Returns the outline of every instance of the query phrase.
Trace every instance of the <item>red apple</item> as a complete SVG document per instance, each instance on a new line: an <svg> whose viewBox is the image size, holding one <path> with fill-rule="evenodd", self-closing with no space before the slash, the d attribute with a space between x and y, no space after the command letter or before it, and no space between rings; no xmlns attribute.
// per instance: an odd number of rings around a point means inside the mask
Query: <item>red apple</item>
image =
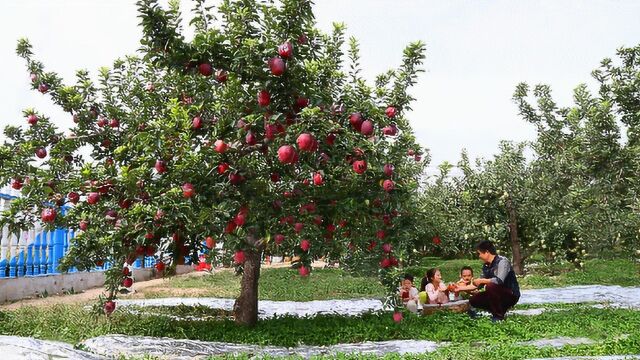
<svg viewBox="0 0 640 360"><path fill-rule="evenodd" d="M118 203L118 204L121 209L128 209L131 207L132 203L133 202L129 199L121 199Z"/></svg>
<svg viewBox="0 0 640 360"><path fill-rule="evenodd" d="M167 171L166 162L163 160L156 160L155 166L154 167L156 171L158 174L162 174L166 172Z"/></svg>
<svg viewBox="0 0 640 360"><path fill-rule="evenodd" d="M287 59L291 57L293 53L293 46L291 42L288 41L278 46L278 54L282 57Z"/></svg>
<svg viewBox="0 0 640 360"><path fill-rule="evenodd" d="M384 230L379 230L376 232L376 236L377 238L382 240L383 239L386 237L386 234Z"/></svg>
<svg viewBox="0 0 640 360"><path fill-rule="evenodd" d="M395 189L395 184L392 180L388 179L383 181L383 188L386 192L390 192Z"/></svg>
<svg viewBox="0 0 640 360"><path fill-rule="evenodd" d="M154 237L155 237L153 233L149 232L147 232L144 237L145 239L150 240L154 239Z"/></svg>
<svg viewBox="0 0 640 360"><path fill-rule="evenodd" d="M23 184L20 180L16 179L13 179L11 182L11 187L16 190L20 190L22 188Z"/></svg>
<svg viewBox="0 0 640 360"><path fill-rule="evenodd" d="M394 322L399 323L403 320L403 314L400 312L394 312L393 317Z"/></svg>
<svg viewBox="0 0 640 360"><path fill-rule="evenodd" d="M382 131L383 131L383 134L387 136L393 136L397 135L397 127L394 125L388 125L390 126L385 126Z"/></svg>
<svg viewBox="0 0 640 360"><path fill-rule="evenodd" d="M358 160L353 162L353 170L358 174L363 174L367 169L367 165L366 161L362 160Z"/></svg>
<svg viewBox="0 0 640 360"><path fill-rule="evenodd" d="M313 179L314 185L319 186L323 184L323 179L322 174L318 173L316 173L313 175Z"/></svg>
<svg viewBox="0 0 640 360"><path fill-rule="evenodd" d="M361 127L363 120L361 113L357 112L351 114L349 119L350 123L355 130L359 132L360 130L361 132Z"/></svg>
<svg viewBox="0 0 640 360"><path fill-rule="evenodd" d="M45 148L41 147L39 148L37 148L35 153L38 158L42 159L46 157L47 156L47 152Z"/></svg>
<svg viewBox="0 0 640 360"><path fill-rule="evenodd" d="M300 266L298 270L299 273L301 277L305 277L309 276L310 271L308 270L310 269L304 266Z"/></svg>
<svg viewBox="0 0 640 360"><path fill-rule="evenodd" d="M270 93L266 90L261 90L258 94L257 99L258 97L258 102L259 106L264 107L268 106L270 104L271 98Z"/></svg>
<svg viewBox="0 0 640 360"><path fill-rule="evenodd" d="M241 227L245 224L246 220L246 214L240 213L236 215L233 220L235 224L239 227Z"/></svg>
<svg viewBox="0 0 640 360"><path fill-rule="evenodd" d="M239 185L243 183L245 179L239 172L234 172L229 174L229 180L231 184L235 186Z"/></svg>
<svg viewBox="0 0 640 360"><path fill-rule="evenodd" d="M389 268L391 266L391 262L389 258L383 258L380 263L380 267L384 269L385 268Z"/></svg>
<svg viewBox="0 0 640 360"><path fill-rule="evenodd" d="M333 146L335 142L335 140L337 136L335 133L329 133L326 137L326 139L325 140L328 145Z"/></svg>
<svg viewBox="0 0 640 360"><path fill-rule="evenodd" d="M245 141L247 145L252 146L256 144L257 142L256 136L251 132L248 132L245 137Z"/></svg>
<svg viewBox="0 0 640 360"><path fill-rule="evenodd" d="M299 135L296 141L298 148L302 151L313 151L318 148L317 147L317 143L315 139L312 135L307 133L302 133L304 134Z"/></svg>
<svg viewBox="0 0 640 360"><path fill-rule="evenodd" d="M240 250L239 250L235 252L234 257L234 262L237 264L242 264L244 263L246 259L244 251Z"/></svg>
<svg viewBox="0 0 640 360"><path fill-rule="evenodd" d="M159 272L163 272L165 269L165 263L161 261L158 261L155 265L156 270Z"/></svg>
<svg viewBox="0 0 640 360"><path fill-rule="evenodd" d="M115 308L116 308L116 304L114 301L110 300L104 303L103 308L104 311L107 316L114 312Z"/></svg>
<svg viewBox="0 0 640 360"><path fill-rule="evenodd" d="M35 125L38 121L38 117L34 114L29 114L27 118L27 121L29 125Z"/></svg>
<svg viewBox="0 0 640 360"><path fill-rule="evenodd" d="M270 180L275 183L279 182L280 180L280 174L275 172L270 175Z"/></svg>
<svg viewBox="0 0 640 360"><path fill-rule="evenodd" d="M201 117L197 116L192 119L192 128L198 130L196 129L200 129L202 126L202 121Z"/></svg>
<svg viewBox="0 0 640 360"><path fill-rule="evenodd" d="M296 100L296 106L298 109L302 109L308 106L309 104L309 99L305 97L298 97Z"/></svg>
<svg viewBox="0 0 640 360"><path fill-rule="evenodd" d="M79 224L79 229L83 231L86 231L88 227L88 221L84 220L81 220Z"/></svg>
<svg viewBox="0 0 640 360"><path fill-rule="evenodd" d="M230 167L231 166L227 163L220 163L217 167L217 173L221 175L228 171Z"/></svg>
<svg viewBox="0 0 640 360"><path fill-rule="evenodd" d="M49 90L49 86L47 84L41 83L38 87L38 91L44 94L45 93Z"/></svg>
<svg viewBox="0 0 640 360"><path fill-rule="evenodd" d="M130 268L126 266L124 268L123 266L122 275L125 276L129 276L131 273Z"/></svg>
<svg viewBox="0 0 640 360"><path fill-rule="evenodd" d="M362 135L368 136L372 135L374 131L374 127L372 122L370 120L366 120L362 122L360 131Z"/></svg>
<svg viewBox="0 0 640 360"><path fill-rule="evenodd" d="M278 246L279 245L285 240L285 236L281 234L277 234L275 237L275 242Z"/></svg>
<svg viewBox="0 0 640 360"><path fill-rule="evenodd" d="M228 221L226 226L225 229L225 233L230 234L234 232L237 228L237 226L234 221Z"/></svg>
<svg viewBox="0 0 640 360"><path fill-rule="evenodd" d="M46 223L52 223L55 221L56 215L56 210L52 208L46 208L42 210L41 216L41 220Z"/></svg>
<svg viewBox="0 0 640 360"><path fill-rule="evenodd" d="M297 160L297 154L294 147L290 145L282 145L278 150L278 158L281 163L287 164L291 164L296 162Z"/></svg>
<svg viewBox="0 0 640 360"><path fill-rule="evenodd" d="M228 74L226 71L222 70L217 70L216 73L216 80L221 83L222 83L226 82L228 78Z"/></svg>
<svg viewBox="0 0 640 360"><path fill-rule="evenodd" d="M133 284L133 279L130 277L128 277L124 279L122 283L122 286L126 288L130 288Z"/></svg>
<svg viewBox="0 0 640 360"><path fill-rule="evenodd" d="M74 192L69 192L69 194L67 196L70 202L74 204L76 204L78 203L80 199L80 195L78 193Z"/></svg>
<svg viewBox="0 0 640 360"><path fill-rule="evenodd" d="M195 193L194 188L192 184L187 182L182 185L183 197L187 198L191 198Z"/></svg>
<svg viewBox="0 0 640 360"><path fill-rule="evenodd" d="M87 203L92 205L97 203L100 199L100 194L96 192L92 192L87 195Z"/></svg>
<svg viewBox="0 0 640 360"><path fill-rule="evenodd" d="M202 63L204 64L200 64L198 68L200 74L207 77L213 74L213 69L211 65L207 63Z"/></svg>
<svg viewBox="0 0 640 360"><path fill-rule="evenodd" d="M216 244L216 241L212 238L214 237L209 236L205 238L206 246L208 249L212 249L215 248Z"/></svg>
<svg viewBox="0 0 640 360"><path fill-rule="evenodd" d="M383 168L383 172L385 176L390 177L393 175L394 169L394 165L390 164L385 164Z"/></svg>
<svg viewBox="0 0 640 360"><path fill-rule="evenodd" d="M31 82L36 82L38 78L37 74L33 73L32 74L31 72L30 77Z"/></svg>
<svg viewBox="0 0 640 360"><path fill-rule="evenodd" d="M386 243L382 245L383 252L388 253L390 253L392 250L392 245L388 243Z"/></svg>
<svg viewBox="0 0 640 360"><path fill-rule="evenodd" d="M119 127L120 123L118 122L120 121L114 118L109 121L109 126L113 128L115 128Z"/></svg>
<svg viewBox="0 0 640 360"><path fill-rule="evenodd" d="M280 76L285 72L286 66L285 61L278 57L273 57L275 58L272 58L268 61L268 65L272 74L276 76Z"/></svg>
<svg viewBox="0 0 640 360"><path fill-rule="evenodd" d="M389 261L390 259L390 266L394 267L397 266L398 266L398 259L395 257L394 256L390 256Z"/></svg>
<svg viewBox="0 0 640 360"><path fill-rule="evenodd" d="M303 230L304 226L304 224L299 222L297 224L296 222L294 226L294 230L296 233L300 233Z"/></svg>
<svg viewBox="0 0 640 360"><path fill-rule="evenodd" d="M223 153L227 151L228 147L228 146L223 140L219 139L215 141L214 146L214 150L219 153Z"/></svg>
<svg viewBox="0 0 640 360"><path fill-rule="evenodd" d="M396 108L392 106L390 106L386 108L385 113L388 118L394 118L396 115Z"/></svg>
<svg viewBox="0 0 640 360"><path fill-rule="evenodd" d="M433 244L436 245L440 245L441 243L441 238L440 240L439 236L434 236L432 240Z"/></svg>
<svg viewBox="0 0 640 360"><path fill-rule="evenodd" d="M309 240L305 239L303 239L300 244L300 248L304 251L307 252L309 250L310 246L311 245Z"/></svg>
<svg viewBox="0 0 640 360"><path fill-rule="evenodd" d="M108 123L107 119L102 116L101 115L98 119L97 123L96 123L98 127L103 127L107 125Z"/></svg>

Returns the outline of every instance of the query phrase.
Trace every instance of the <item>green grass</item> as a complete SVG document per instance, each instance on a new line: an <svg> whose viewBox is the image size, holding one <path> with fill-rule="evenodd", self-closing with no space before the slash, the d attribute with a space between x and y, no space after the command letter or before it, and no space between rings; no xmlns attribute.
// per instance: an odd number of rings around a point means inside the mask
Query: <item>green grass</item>
<svg viewBox="0 0 640 360"><path fill-rule="evenodd" d="M261 300L296 301L304 301L334 299L369 298L384 297L385 292L377 277L354 277L341 270L333 269L322 269L314 270L312 275L308 278L301 278L296 270L282 269L264 269L261 273L259 284L259 296ZM240 291L240 277L227 270L210 275L182 278L174 278L169 281L168 287L187 289L201 289L198 295L204 297L236 298ZM151 289L145 290L145 297L166 297L170 293L162 289Z"/></svg>
<svg viewBox="0 0 640 360"><path fill-rule="evenodd" d="M488 319L472 320L463 314L441 313L431 316L418 316L407 314L401 324L394 323L389 313L366 314L360 317L320 316L309 318L284 317L261 321L254 329L237 326L231 319L199 321L174 320L168 317L157 315L132 314L117 310L110 320L103 316L96 317L81 307L58 305L52 308L41 308L27 307L17 310L0 312L0 334L25 336L76 343L88 338L108 334L122 334L161 337L185 338L199 340L283 346L295 346L299 344L320 345L401 339L420 339L454 343L461 345L481 342L492 346L514 344L515 342L560 336L575 337L586 337L600 341L615 341L624 335L640 336L640 312L626 309L596 309L578 306L568 307L564 310L544 313L536 316L511 316L503 323L494 325ZM636 338L636 348L640 354L640 338ZM193 314L201 314L196 308Z"/></svg>

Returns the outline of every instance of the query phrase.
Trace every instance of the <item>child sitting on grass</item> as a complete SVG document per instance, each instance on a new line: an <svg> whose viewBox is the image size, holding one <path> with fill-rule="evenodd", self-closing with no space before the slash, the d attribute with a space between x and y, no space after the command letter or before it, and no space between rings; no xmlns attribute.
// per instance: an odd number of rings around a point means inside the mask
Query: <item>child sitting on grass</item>
<svg viewBox="0 0 640 360"><path fill-rule="evenodd" d="M413 312L417 312L418 296L418 290L413 286L414 277L406 273L400 287L399 292L400 297L403 303L407 308L409 310Z"/></svg>
<svg viewBox="0 0 640 360"><path fill-rule="evenodd" d="M467 300L473 295L479 291L473 287L473 269L469 266L463 266L460 271L460 280L455 284L455 288L454 292L456 301L463 300ZM464 290L466 289L473 289L471 290Z"/></svg>
<svg viewBox="0 0 640 360"><path fill-rule="evenodd" d="M427 280L428 282L425 288L426 292L428 296L429 304L444 304L449 302L449 290L442 280L441 273L438 268L433 268L427 271Z"/></svg>

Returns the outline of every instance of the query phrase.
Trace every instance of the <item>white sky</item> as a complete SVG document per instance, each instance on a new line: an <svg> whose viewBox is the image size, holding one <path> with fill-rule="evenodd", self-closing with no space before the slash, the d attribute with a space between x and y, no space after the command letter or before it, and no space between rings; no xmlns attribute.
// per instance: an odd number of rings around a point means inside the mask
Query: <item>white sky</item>
<svg viewBox="0 0 640 360"><path fill-rule="evenodd" d="M396 0L316 0L315 11L319 28L329 32L333 21L346 22L347 34L359 38L364 75L369 78L399 64L404 46L411 41L422 40L427 44L426 70L412 93L417 99L409 116L420 142L431 150L433 167L445 160L457 162L462 148L466 148L472 157L489 157L496 152L499 140L524 140L533 138L533 128L519 118L511 97L518 82L551 84L559 104L570 104L572 89L581 82L591 83L590 72L597 67L601 59L615 56L615 50L621 46L633 46L640 43L640 1L604 0L491 1L485 0L454 1ZM77 69L84 68L95 74L99 66L110 66L114 59L135 52L138 46L140 30L134 0L3 0L0 16L0 129L9 124L27 124L21 115L22 108L33 107L48 114L63 128L71 126L69 116L51 105L47 97L29 90L28 74L22 61L15 54L16 39L27 36L33 45L36 58L71 82ZM183 0L185 14L191 6L191 1Z"/></svg>

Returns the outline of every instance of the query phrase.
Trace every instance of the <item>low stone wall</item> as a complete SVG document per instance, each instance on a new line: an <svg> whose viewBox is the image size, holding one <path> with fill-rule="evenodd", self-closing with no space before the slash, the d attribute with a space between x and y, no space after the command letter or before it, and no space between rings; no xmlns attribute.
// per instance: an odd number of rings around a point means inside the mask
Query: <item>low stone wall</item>
<svg viewBox="0 0 640 360"><path fill-rule="evenodd" d="M76 293L89 289L103 286L105 278L104 273L96 271L97 272L83 272L47 275L27 277L0 279L0 304L13 301L42 296L45 292L49 295L61 294L72 291ZM133 270L133 275L136 282L149 280L157 277L155 269L149 268L138 268ZM193 271L193 267L189 265L178 265L175 272L179 275Z"/></svg>

